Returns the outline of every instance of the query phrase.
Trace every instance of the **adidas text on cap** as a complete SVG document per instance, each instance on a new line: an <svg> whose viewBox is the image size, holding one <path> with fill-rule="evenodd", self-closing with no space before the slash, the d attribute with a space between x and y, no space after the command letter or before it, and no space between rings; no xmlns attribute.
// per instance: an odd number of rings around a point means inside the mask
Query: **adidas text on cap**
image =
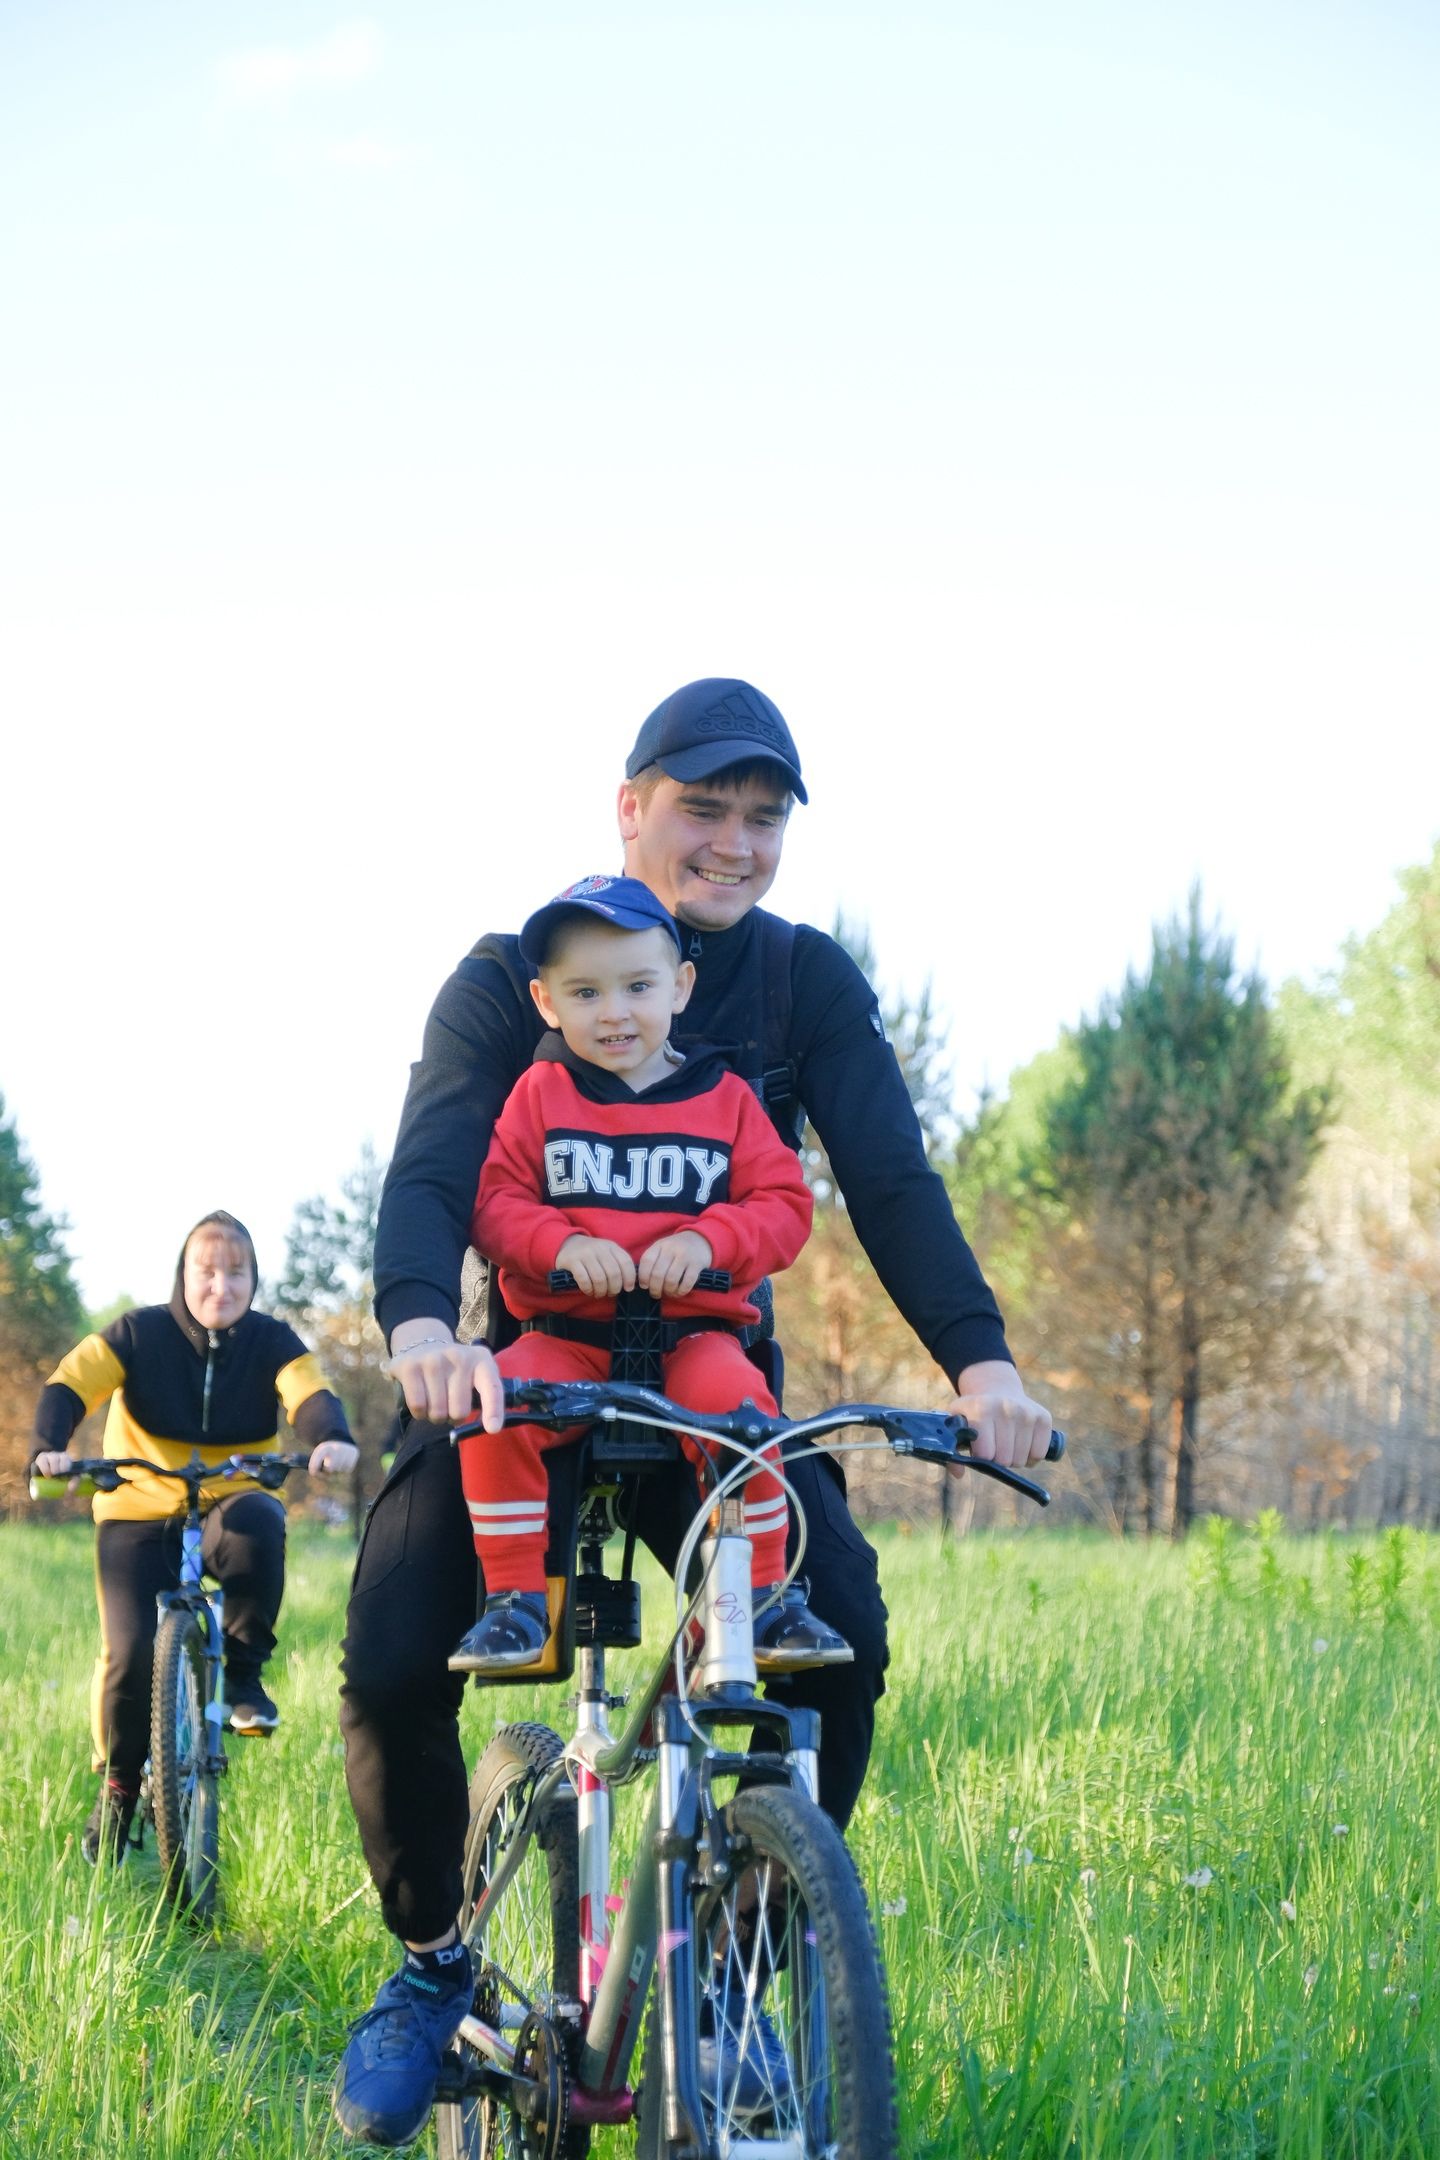
<svg viewBox="0 0 1440 2160"><path fill-rule="evenodd" d="M682 783L708 777L730 766L759 759L770 760L783 771L795 796L802 804L808 801L795 744L783 716L771 700L748 683L732 678L705 678L678 689L651 713L644 723L626 765L626 777L632 779L653 763Z"/></svg>

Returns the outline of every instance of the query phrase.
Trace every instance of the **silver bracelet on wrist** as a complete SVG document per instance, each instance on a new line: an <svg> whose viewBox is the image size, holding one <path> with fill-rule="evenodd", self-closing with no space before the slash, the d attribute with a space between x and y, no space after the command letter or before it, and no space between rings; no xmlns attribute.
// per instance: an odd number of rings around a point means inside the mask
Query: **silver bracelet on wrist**
<svg viewBox="0 0 1440 2160"><path fill-rule="evenodd" d="M450 1347L455 1347L453 1338L427 1337L407 1344L403 1348L391 1352L392 1356L404 1355L417 1348L432 1346L436 1345Z"/></svg>

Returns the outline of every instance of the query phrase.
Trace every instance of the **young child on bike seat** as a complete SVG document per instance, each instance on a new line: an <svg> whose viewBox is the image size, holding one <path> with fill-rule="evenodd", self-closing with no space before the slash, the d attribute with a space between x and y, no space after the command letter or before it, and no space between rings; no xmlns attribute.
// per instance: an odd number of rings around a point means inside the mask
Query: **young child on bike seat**
<svg viewBox="0 0 1440 2160"><path fill-rule="evenodd" d="M530 992L549 1029L497 1121L478 1186L471 1241L497 1266L504 1301L524 1331L496 1360L507 1376L546 1380L606 1378L616 1296L638 1285L655 1296L674 1332L663 1359L665 1395L695 1411L727 1412L748 1397L770 1416L777 1408L739 1333L760 1316L749 1295L764 1277L793 1263L809 1231L813 1205L795 1154L780 1138L751 1088L709 1048L680 1055L669 1043L670 1020L687 1004L695 977L675 921L644 884L631 878L595 876L571 886L529 918L520 936L520 954L539 971ZM460 1444L462 1480L487 1593L483 1614L448 1659L452 1671L492 1673L533 1664L550 1634L545 1592L547 1482L542 1453L579 1437L525 1426L467 1436ZM850 1661L851 1647L809 1609L798 1581L755 1620L756 1665L762 1673ZM757 1608L785 1575L787 1507L775 1447L743 1491ZM729 1273L730 1290L697 1286L703 1269ZM552 1291L549 1274L563 1269L574 1278L574 1290ZM682 1440L697 1469L705 1459L698 1441Z"/></svg>
<svg viewBox="0 0 1440 2160"><path fill-rule="evenodd" d="M170 1302L131 1310L66 1353L41 1393L34 1424L30 1469L42 1476L64 1476L71 1466L70 1441L85 1415L109 1399L103 1454L179 1467L196 1451L216 1465L217 1481L202 1488L204 1566L225 1588L224 1640L225 1686L231 1729L246 1735L268 1734L280 1716L260 1679L272 1650L285 1580L285 1514L279 1499L244 1476L221 1480L218 1474L230 1453L276 1451L279 1406L283 1406L314 1470L345 1471L357 1460L342 1406L306 1345L286 1323L251 1309L258 1275L249 1231L231 1214L218 1209L197 1223L183 1241ZM126 1473L115 1492L97 1492L93 1505L101 1647L90 1694L95 1767L102 1777L81 1844L87 1860L123 1857L149 1751L151 1687L158 1593L178 1585L185 1493L175 1480L143 1471Z"/></svg>

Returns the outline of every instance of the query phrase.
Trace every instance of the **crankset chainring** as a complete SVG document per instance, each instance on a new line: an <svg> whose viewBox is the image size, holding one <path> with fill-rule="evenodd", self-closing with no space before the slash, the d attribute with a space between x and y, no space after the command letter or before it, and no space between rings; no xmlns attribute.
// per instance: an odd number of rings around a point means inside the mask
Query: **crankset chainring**
<svg viewBox="0 0 1440 2160"><path fill-rule="evenodd" d="M568 2117L569 2081L562 2036L549 2019L534 2010L526 2015L517 2034L513 2071L531 2087L520 2098L523 2102L513 2110L525 2160L560 2160Z"/></svg>

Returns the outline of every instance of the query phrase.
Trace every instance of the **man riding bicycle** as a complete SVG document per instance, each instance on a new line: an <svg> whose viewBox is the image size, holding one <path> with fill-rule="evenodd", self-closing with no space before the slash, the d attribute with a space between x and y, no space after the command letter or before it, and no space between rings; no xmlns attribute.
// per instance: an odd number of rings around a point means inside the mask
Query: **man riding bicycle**
<svg viewBox="0 0 1440 2160"><path fill-rule="evenodd" d="M337 2082L336 2113L346 2131L379 2144L408 2143L429 2115L442 2053L470 2002L469 1958L456 1938L468 1789L457 1721L465 1680L445 1669L449 1647L475 1617L476 1571L453 1449L427 1444L480 1400L488 1429L501 1427L500 1379L486 1344L457 1340L470 1209L496 1117L543 1033L515 938L485 937L437 996L411 1081L382 1202L376 1253L376 1307L412 1422L366 1528L349 1607L342 1702L349 1790L384 1916L406 1956L352 2036ZM870 985L836 940L758 908L777 872L792 803L808 800L793 739L775 704L748 683L723 677L684 685L648 717L628 761L617 804L626 875L642 880L680 923L697 980L674 1040L718 1044L794 1146L808 1116L825 1147L860 1240L887 1291L954 1386L981 1456L1022 1467L1045 1456L1051 1420L1025 1393L1010 1357L999 1312L934 1171ZM771 1689L821 1713L820 1800L843 1828L862 1785L888 1653L875 1555L850 1516L838 1464L811 1457L789 1468L809 1526L805 1562L812 1609L853 1646L855 1663L787 1676ZM641 1535L669 1563L692 1502L653 1479L642 1492Z"/></svg>

